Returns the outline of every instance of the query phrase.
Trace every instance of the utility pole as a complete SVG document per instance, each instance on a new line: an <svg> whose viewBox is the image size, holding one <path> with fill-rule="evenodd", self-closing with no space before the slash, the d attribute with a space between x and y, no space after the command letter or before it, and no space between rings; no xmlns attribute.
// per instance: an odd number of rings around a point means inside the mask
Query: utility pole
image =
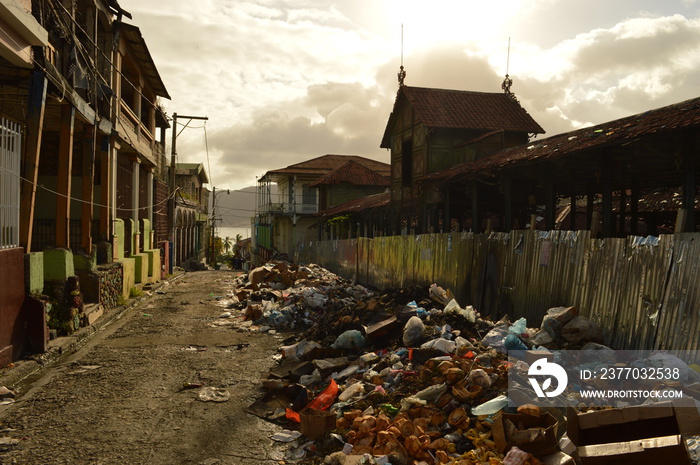
<svg viewBox="0 0 700 465"><path fill-rule="evenodd" d="M177 153L176 148L176 139L179 134L177 131L177 122L178 118L184 119L188 119L188 121L184 126L181 131L187 128L187 127L192 120L208 120L208 117L178 115L177 113L173 113L173 123L171 149L170 178L170 188L169 197L171 203L169 225L171 242L173 246L173 253L170 259L170 271L172 274L172 267L175 265L177 249L176 244L176 219L175 215L176 205L175 195L176 190L175 183L175 177L176 157Z"/></svg>

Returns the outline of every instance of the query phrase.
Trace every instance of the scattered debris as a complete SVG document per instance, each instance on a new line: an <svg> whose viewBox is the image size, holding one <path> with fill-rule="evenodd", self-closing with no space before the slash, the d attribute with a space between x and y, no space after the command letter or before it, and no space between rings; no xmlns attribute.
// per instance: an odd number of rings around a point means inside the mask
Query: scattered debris
<svg viewBox="0 0 700 465"><path fill-rule="evenodd" d="M576 307L558 307L547 310L538 329L528 327L526 319L493 321L469 305L461 306L449 290L434 284L427 287L415 286L379 292L350 282L316 265L298 266L282 262L266 264L234 279L228 298L232 302L220 318L234 322L239 331L284 332L276 337L284 337L277 364L263 384L266 393L245 411L288 428L280 438L291 438L285 460L333 464L357 464L550 465L572 465L576 447L566 436L566 417L558 411L540 410L537 406L508 407L508 372L526 369L533 361L553 355L546 350L596 348L603 358L610 349L603 345L603 332L597 324L578 314ZM512 350L526 350L526 359L511 364L506 354ZM313 441L302 444L302 437Z"/></svg>
<svg viewBox="0 0 700 465"><path fill-rule="evenodd" d="M198 400L206 402L225 402L230 400L230 392L225 389L208 386L201 389L198 395Z"/></svg>

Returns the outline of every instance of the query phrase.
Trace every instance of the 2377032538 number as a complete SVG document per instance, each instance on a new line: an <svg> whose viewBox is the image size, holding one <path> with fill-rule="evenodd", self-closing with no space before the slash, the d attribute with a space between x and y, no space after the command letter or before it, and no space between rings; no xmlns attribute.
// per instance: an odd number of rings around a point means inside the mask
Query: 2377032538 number
<svg viewBox="0 0 700 465"><path fill-rule="evenodd" d="M663 380L667 381L671 380L675 381L680 379L680 369L668 367L605 367L597 370L597 378L603 380Z"/></svg>

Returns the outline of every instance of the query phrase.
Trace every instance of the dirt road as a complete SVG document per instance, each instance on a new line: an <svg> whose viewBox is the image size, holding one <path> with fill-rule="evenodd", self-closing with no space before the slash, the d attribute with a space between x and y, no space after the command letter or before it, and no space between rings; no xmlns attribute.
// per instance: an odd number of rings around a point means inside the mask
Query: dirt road
<svg viewBox="0 0 700 465"><path fill-rule="evenodd" d="M280 344L279 337L246 330L219 318L225 304L216 297L226 295L234 275L229 271L203 271L186 274L160 290L95 336L83 348L47 369L31 385L23 387L14 404L0 407L0 437L20 439L16 446L0 446L0 464L101 464L168 464L279 464L283 456L280 446L268 438L281 428L243 412L260 394L259 380L274 363L272 358ZM200 385L228 390L230 400L223 402L199 401Z"/></svg>

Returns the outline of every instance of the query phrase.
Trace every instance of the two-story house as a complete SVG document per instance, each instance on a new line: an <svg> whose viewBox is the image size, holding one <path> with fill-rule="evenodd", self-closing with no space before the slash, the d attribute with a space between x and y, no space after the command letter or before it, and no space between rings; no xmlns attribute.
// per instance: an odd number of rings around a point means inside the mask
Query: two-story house
<svg viewBox="0 0 700 465"><path fill-rule="evenodd" d="M209 191L204 185L210 183L203 163L177 163L175 173L176 192L175 199L174 245L173 264L180 265L189 260L199 261L205 258L207 247L209 243L208 213Z"/></svg>
<svg viewBox="0 0 700 465"><path fill-rule="evenodd" d="M473 161L502 149L527 143L530 137L545 132L509 92L489 93L405 86L402 80L379 147L389 149L391 153L391 187L390 232L412 231L418 233L433 231L449 231L451 227L450 209L478 209L480 193L484 186L477 183L472 184L469 192L452 192L444 189L426 188L422 177L462 163Z"/></svg>
<svg viewBox="0 0 700 465"><path fill-rule="evenodd" d="M78 0L70 3L45 0L2 2L0 13L3 34L0 43L1 64L0 112L3 140L11 150L9 171L1 170L2 185L8 187L8 200L2 199L0 230L9 232L2 245L22 255L18 276L27 277L22 286L7 285L0 293L0 300L11 299L13 309L0 304L0 331L19 335L16 343L0 338L0 362L16 357L24 350L23 341L29 339L33 350L41 351L47 340L47 322L59 331L73 331L78 323L91 320L82 306L66 308L66 294L77 290L78 282L87 303L93 301L101 310L114 306L120 297L128 297L132 289L160 279L160 251L155 249L153 228L155 208L168 201L164 157L164 130L169 126L157 99L169 97L138 28L122 21L132 16L121 8L117 0Z"/></svg>
<svg viewBox="0 0 700 465"><path fill-rule="evenodd" d="M370 170L386 177L389 173L389 166L385 163L355 155L327 155L266 172L258 181L257 208L254 224L254 248L263 260L267 260L275 251L292 257L294 248L298 242L315 237L310 228L316 224L318 219L315 215L319 212L319 198L317 186L311 185L316 181L351 161L359 164ZM345 198L349 195L354 195L351 189L344 188L346 192L333 194ZM277 193L272 195L271 184L277 184ZM333 201L328 198L323 202Z"/></svg>

